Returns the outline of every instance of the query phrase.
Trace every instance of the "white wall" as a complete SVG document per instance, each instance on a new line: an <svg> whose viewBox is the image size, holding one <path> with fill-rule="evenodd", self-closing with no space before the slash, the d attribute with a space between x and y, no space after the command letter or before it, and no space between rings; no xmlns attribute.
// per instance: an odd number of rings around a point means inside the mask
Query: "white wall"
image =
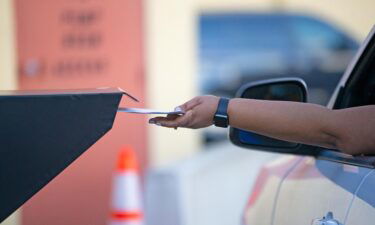
<svg viewBox="0 0 375 225"><path fill-rule="evenodd" d="M0 90L9 89L15 89L17 84L16 68L16 64L15 59L16 61L15 40L15 23L13 15L13 0L1 0L0 3L0 64Z"/></svg>
<svg viewBox="0 0 375 225"><path fill-rule="evenodd" d="M193 97L197 94L196 79L196 68L195 13L193 1L146 0L144 5L145 9L145 15L146 67L148 94L148 104L150 108L172 109ZM173 130L149 125L149 142L150 163L152 167L157 167L166 165L176 160L187 157L199 148L199 132L185 129Z"/></svg>

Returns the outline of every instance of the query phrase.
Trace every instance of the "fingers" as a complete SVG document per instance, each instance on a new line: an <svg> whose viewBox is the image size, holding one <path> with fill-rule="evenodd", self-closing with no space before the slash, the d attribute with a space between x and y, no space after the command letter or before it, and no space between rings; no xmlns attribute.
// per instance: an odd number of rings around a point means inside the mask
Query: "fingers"
<svg viewBox="0 0 375 225"><path fill-rule="evenodd" d="M161 126L172 128L183 127L189 127L190 123L191 120L192 122L192 111L190 110L191 111L187 111L183 116L169 115L166 117L157 117L150 119L149 123L151 124L155 124Z"/></svg>
<svg viewBox="0 0 375 225"><path fill-rule="evenodd" d="M150 125L151 124L155 124L161 126L178 129L176 128L179 127L190 127L192 126L193 116L193 108L194 108L202 102L199 101L201 101L199 97L195 97L187 102L175 108L175 111L181 111L186 113L182 115L172 115L170 114L165 117L156 117L149 120Z"/></svg>
<svg viewBox="0 0 375 225"><path fill-rule="evenodd" d="M193 111L189 110L182 116L177 117L175 120L171 120L163 121L161 122L161 126L170 127L189 127L190 123L190 122L192 119L192 112Z"/></svg>
<svg viewBox="0 0 375 225"><path fill-rule="evenodd" d="M170 121L177 119L178 116L179 118L179 115L175 115L169 114L165 117L159 117L151 118L149 121L150 124L155 124L160 125L160 122L163 121L168 120L172 120Z"/></svg>
<svg viewBox="0 0 375 225"><path fill-rule="evenodd" d="M164 121L169 119L171 118L165 117L154 117L156 118L151 118L149 121L150 125L151 124L161 125L161 121Z"/></svg>
<svg viewBox="0 0 375 225"><path fill-rule="evenodd" d="M168 114L166 118L170 120L174 120L178 118L180 115L170 114Z"/></svg>

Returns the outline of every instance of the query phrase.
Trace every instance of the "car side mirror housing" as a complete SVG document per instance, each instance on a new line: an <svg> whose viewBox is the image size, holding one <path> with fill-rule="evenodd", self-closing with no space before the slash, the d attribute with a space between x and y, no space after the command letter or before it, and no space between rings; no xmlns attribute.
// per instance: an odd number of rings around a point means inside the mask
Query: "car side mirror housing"
<svg viewBox="0 0 375 225"><path fill-rule="evenodd" d="M288 101L303 102L307 102L307 87L305 82L299 78L281 78L277 79L272 79L249 83L241 87L235 97L242 98L268 100ZM256 150L260 150L285 153L294 153L299 148L300 144L280 140L268 137L251 132L231 127L230 130L230 139L232 143L238 146Z"/></svg>

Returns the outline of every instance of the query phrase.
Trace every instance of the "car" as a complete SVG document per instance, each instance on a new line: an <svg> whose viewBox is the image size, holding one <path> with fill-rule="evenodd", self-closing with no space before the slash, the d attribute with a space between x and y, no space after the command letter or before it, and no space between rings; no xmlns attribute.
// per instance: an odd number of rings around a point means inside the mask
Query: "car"
<svg viewBox="0 0 375 225"><path fill-rule="evenodd" d="M311 89L309 101L316 103L326 104L345 69L360 45L346 32L342 29L325 21L312 16L295 13L273 12L245 12L243 13L205 13L200 16L199 25L199 57L200 67L199 76L202 93L222 96L233 97L241 84L262 79L283 77L287 74L303 78Z"/></svg>
<svg viewBox="0 0 375 225"><path fill-rule="evenodd" d="M200 67L199 71L200 93L229 97L233 97L241 84L262 79L277 78L283 77L287 74L299 77L305 80L310 89L309 96L309 102L321 104L326 104L330 96L333 92L345 69L358 48L359 44L350 35L339 28L315 17L296 13L266 12L246 12L242 13L205 13L200 16L199 25L199 59ZM225 140L226 133L210 128L204 132L204 139L207 144Z"/></svg>
<svg viewBox="0 0 375 225"><path fill-rule="evenodd" d="M284 153L286 155L268 163L262 168L254 185L243 215L243 224L250 225L299 225L303 224L322 225L365 225L374 224L375 214L375 156L369 155L352 156L333 149L329 149L277 140L234 128L230 128L230 138L233 144L254 150ZM327 107L331 109L340 109L358 106L375 104L375 26L347 68L330 99ZM244 98L287 100L305 102L307 95L306 84L299 78L282 78L263 81L247 84L238 91L237 96Z"/></svg>

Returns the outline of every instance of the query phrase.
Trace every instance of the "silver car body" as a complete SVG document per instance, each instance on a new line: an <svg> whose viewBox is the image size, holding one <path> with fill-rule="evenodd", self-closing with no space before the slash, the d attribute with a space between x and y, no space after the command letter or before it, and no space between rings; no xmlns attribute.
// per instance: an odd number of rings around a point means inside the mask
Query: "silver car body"
<svg viewBox="0 0 375 225"><path fill-rule="evenodd" d="M328 155L318 158L307 156L285 156L264 166L259 175L251 194L246 208L244 212L244 225L300 225L304 224L319 225L343 224L348 225L364 225L375 224L375 188L374 157L363 157L363 164L342 160L334 160L332 156ZM353 73L354 68L359 62L364 51L369 48L370 40L375 39L375 26L364 42L346 71L327 106L332 109L335 104L340 89L344 88Z"/></svg>

